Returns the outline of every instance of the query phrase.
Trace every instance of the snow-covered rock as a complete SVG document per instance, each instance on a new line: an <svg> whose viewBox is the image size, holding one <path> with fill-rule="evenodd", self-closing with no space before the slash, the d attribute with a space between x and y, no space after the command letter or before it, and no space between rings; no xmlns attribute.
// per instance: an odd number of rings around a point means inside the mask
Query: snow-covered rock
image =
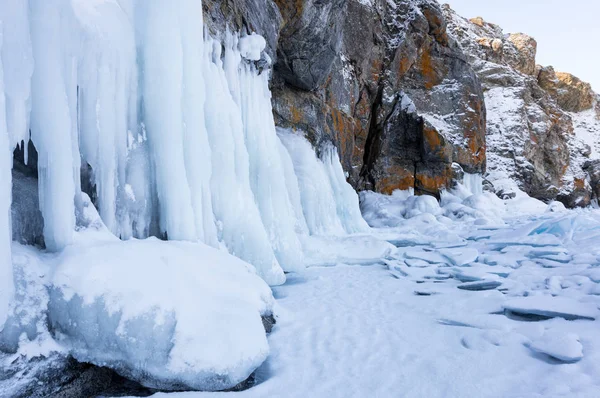
<svg viewBox="0 0 600 398"><path fill-rule="evenodd" d="M90 246L68 248L59 258L50 293L49 321L59 343L67 348L77 360L111 368L123 375L150 387L168 390L187 389L218 390L232 387L246 379L267 357L269 350L261 317L272 313L273 298L270 289L257 275L251 266L232 256L202 244L167 242L150 239L145 241L116 242Z"/></svg>
<svg viewBox="0 0 600 398"><path fill-rule="evenodd" d="M570 207L586 207L591 201L591 188L583 168L585 161L596 157L589 147L596 147L600 134L599 119L594 110L596 95L588 84L567 73L555 72L552 67L536 67L537 43L533 38L522 33L504 34L501 27L478 18L468 20L458 15L448 6L444 6L444 16L448 24L448 33L459 45L473 66L483 86L487 113L487 177L493 184L509 178L517 182L519 188L536 198L548 201L558 199ZM496 191L501 197L511 193L496 187Z"/></svg>

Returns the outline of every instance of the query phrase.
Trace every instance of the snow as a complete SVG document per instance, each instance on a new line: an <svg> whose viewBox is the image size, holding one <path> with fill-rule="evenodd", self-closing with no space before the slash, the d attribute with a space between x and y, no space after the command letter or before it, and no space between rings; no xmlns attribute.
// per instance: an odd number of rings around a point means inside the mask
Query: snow
<svg viewBox="0 0 600 398"><path fill-rule="evenodd" d="M244 36L239 39L239 50L242 57L251 61L257 61L261 59L261 54L266 46L266 42L264 38L256 33L252 33L251 35Z"/></svg>
<svg viewBox="0 0 600 398"><path fill-rule="evenodd" d="M269 351L261 317L272 312L273 299L269 288L256 274L251 266L232 256L200 243L166 242L149 239L142 241L134 240L67 248L58 259L50 290L49 321L57 333L57 342L69 348L72 355L80 361L110 367L151 387L167 389L189 388L209 390L230 388L242 381L267 357Z"/></svg>
<svg viewBox="0 0 600 398"><path fill-rule="evenodd" d="M580 361L583 357L583 347L578 336L572 333L566 334L554 331L547 331L542 337L531 342L532 343L528 346L533 350L564 362L570 363Z"/></svg>

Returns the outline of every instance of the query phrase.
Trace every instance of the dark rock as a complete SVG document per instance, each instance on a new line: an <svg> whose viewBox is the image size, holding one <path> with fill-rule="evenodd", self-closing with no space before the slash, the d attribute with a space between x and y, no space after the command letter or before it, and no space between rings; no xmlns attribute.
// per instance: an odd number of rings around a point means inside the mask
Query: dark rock
<svg viewBox="0 0 600 398"><path fill-rule="evenodd" d="M261 317L263 325L264 328L266 333L269 334L272 332L273 327L276 323L276 319L275 319L274 315L270 314L266 315L264 315Z"/></svg>
<svg viewBox="0 0 600 398"><path fill-rule="evenodd" d="M535 61L537 46L535 40L524 34L504 34L500 27L486 22L480 18L469 21L457 15L448 5L442 8L448 24L449 35L457 41L474 68L486 93L487 109L487 123L488 173L495 178L509 178L515 180L521 189L533 197L546 201L559 200L569 207L587 206L590 202L590 188L585 182L585 174L582 169L583 160L590 154L590 150L575 137L572 117L567 113L591 108L594 98L589 86L571 75L556 73L553 68L536 66ZM507 197L506 193L499 193L501 197Z"/></svg>
<svg viewBox="0 0 600 398"><path fill-rule="evenodd" d="M11 210L12 232L12 239L22 244L29 245L34 245L45 249L45 244L43 235L44 223L43 217L39 207L39 201L37 167L37 152L31 141L29 141L27 151L27 159L25 159L25 153L23 144L15 149L13 158L12 181L12 201Z"/></svg>
<svg viewBox="0 0 600 398"><path fill-rule="evenodd" d="M590 161L584 164L584 169L589 177L592 193L592 197L595 199L600 199L600 159L595 161Z"/></svg>
<svg viewBox="0 0 600 398"><path fill-rule="evenodd" d="M131 396L146 397L158 392L147 388L123 378L110 369L98 367L93 365L81 363L70 357L55 353L47 357L38 357L28 361L21 357L12 362L8 369L0 369L0 395L5 392L12 398L71 398L105 396Z"/></svg>

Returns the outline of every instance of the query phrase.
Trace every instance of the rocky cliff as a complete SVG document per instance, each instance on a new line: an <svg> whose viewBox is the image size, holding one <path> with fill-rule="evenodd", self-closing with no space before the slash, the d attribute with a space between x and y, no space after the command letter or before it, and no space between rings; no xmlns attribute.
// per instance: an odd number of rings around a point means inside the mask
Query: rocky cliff
<svg viewBox="0 0 600 398"><path fill-rule="evenodd" d="M533 196L545 200L559 199L571 207L589 205L592 193L590 180L583 166L595 153L592 148L600 135L600 123L594 109L597 105L596 95L590 85L567 73L556 72L552 67L543 67L536 64L537 42L525 34L505 34L500 27L479 18L468 20L458 15L448 7L444 5L444 16L448 23L449 35L457 40L477 74L483 87L488 114L487 129L488 163L488 178L494 183L500 195L512 195L516 187L508 181L515 181L519 188Z"/></svg>
<svg viewBox="0 0 600 398"><path fill-rule="evenodd" d="M588 204L592 194L590 179L583 166L595 152L595 134L600 124L593 109L598 102L590 86L573 76L536 65L536 40L524 34L505 34L502 29L479 18L467 20L433 0L297 0L229 0L205 2L206 19L214 35L228 28L254 31L267 37L268 49L264 62L273 62L272 88L275 118L278 125L305 134L316 146L328 140L337 146L350 182L359 190L368 189L389 193L396 189L414 188L417 192L437 195L452 184L457 172L488 173L499 194L506 195L518 187L533 196L546 200L559 199L571 206ZM517 181L517 187L509 187L507 180Z"/></svg>
<svg viewBox="0 0 600 398"><path fill-rule="evenodd" d="M225 21L223 9L231 11L238 17L226 19L237 29L245 26L247 30L266 35L274 62L274 73L272 81L274 109L277 124L306 134L316 146L325 141L333 142L338 147L350 182L358 189L370 189L390 193L396 189L415 188L418 192L437 194L452 183L453 163L458 163L466 172L485 172L485 110L483 93L478 78L455 40L449 38L441 7L434 1L337 0L333 1L306 0L293 2L275 1L278 13L271 21L281 21L279 32L252 14L247 1L227 2L206 6L207 20ZM268 1L261 8L273 10Z"/></svg>

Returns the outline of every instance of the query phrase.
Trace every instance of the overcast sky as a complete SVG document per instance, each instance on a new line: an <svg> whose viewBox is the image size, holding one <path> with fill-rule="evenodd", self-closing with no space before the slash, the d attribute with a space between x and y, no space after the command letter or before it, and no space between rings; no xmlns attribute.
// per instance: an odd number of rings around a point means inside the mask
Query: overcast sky
<svg viewBox="0 0 600 398"><path fill-rule="evenodd" d="M556 70L571 73L592 84L596 92L600 92L600 0L440 0L447 3L462 16L469 18L480 16L485 20L500 25L506 33L522 32L534 37L538 43L537 63L543 65L553 65Z"/></svg>

